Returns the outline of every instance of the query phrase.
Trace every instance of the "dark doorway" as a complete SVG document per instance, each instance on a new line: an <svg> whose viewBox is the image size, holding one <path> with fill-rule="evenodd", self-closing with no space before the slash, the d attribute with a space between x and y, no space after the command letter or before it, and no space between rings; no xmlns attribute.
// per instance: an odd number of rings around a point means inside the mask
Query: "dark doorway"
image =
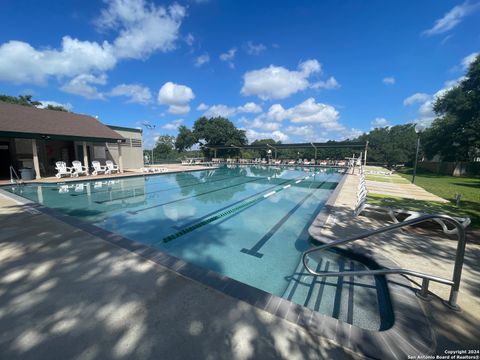
<svg viewBox="0 0 480 360"><path fill-rule="evenodd" d="M7 179L10 177L9 173L9 169L12 164L11 165L10 148L10 143L8 142L0 142L0 178L3 179Z"/></svg>

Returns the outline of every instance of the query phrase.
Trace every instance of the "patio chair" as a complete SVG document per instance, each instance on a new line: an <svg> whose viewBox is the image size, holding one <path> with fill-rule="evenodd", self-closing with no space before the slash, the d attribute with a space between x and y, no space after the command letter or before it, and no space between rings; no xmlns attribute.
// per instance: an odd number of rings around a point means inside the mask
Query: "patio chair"
<svg viewBox="0 0 480 360"><path fill-rule="evenodd" d="M55 176L58 178L60 178L65 175L66 176L72 176L72 169L71 167L67 167L65 162L61 161L57 161L55 167L57 173Z"/></svg>
<svg viewBox="0 0 480 360"><path fill-rule="evenodd" d="M107 160L106 163L107 171L106 169L106 174L112 174L113 172L117 173L119 172L119 168L117 164L116 166L111 160Z"/></svg>
<svg viewBox="0 0 480 360"><path fill-rule="evenodd" d="M92 161L92 166L94 170L93 169L92 175L97 175L100 173L106 174L107 168L106 166L102 166L99 161Z"/></svg>
<svg viewBox="0 0 480 360"><path fill-rule="evenodd" d="M72 170L73 168L72 176L77 177L80 175L88 175L88 168L84 166L83 166L81 162L77 160L76 160L72 162Z"/></svg>

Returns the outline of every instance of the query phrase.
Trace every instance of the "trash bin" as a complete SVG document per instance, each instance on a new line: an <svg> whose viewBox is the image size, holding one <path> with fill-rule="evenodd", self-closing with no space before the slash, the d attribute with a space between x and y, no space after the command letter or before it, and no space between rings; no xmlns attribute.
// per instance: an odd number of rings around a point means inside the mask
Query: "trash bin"
<svg viewBox="0 0 480 360"><path fill-rule="evenodd" d="M34 172L32 168L21 168L20 171L21 175L21 179L24 180L33 180L34 178Z"/></svg>

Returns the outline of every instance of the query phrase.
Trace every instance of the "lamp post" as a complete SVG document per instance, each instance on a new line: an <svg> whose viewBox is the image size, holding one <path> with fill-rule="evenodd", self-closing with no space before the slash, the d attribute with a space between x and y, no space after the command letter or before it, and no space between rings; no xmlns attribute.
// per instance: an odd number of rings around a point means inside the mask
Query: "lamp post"
<svg viewBox="0 0 480 360"><path fill-rule="evenodd" d="M426 127L423 125L419 123L417 123L414 129L417 135L417 140L416 151L414 167L413 171L412 184L416 183L415 182L416 173L417 167L418 157L420 142L420 134L424 131Z"/></svg>
<svg viewBox="0 0 480 360"><path fill-rule="evenodd" d="M142 124L145 128L153 132L154 128L155 130L156 125L153 125L146 121L142 122ZM154 147L155 145L153 143L151 151L151 157L150 164L153 165L154 161Z"/></svg>

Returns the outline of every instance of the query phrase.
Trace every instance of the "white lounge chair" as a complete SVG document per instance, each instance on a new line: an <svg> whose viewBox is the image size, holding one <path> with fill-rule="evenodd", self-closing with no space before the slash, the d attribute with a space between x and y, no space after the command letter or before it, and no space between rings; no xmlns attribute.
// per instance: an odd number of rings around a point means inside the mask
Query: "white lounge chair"
<svg viewBox="0 0 480 360"><path fill-rule="evenodd" d="M92 161L92 166L94 170L93 169L92 175L97 175L100 173L106 174L107 168L106 166L102 166L99 161Z"/></svg>
<svg viewBox="0 0 480 360"><path fill-rule="evenodd" d="M106 163L107 171L106 169L106 174L112 174L112 172L118 173L119 169L118 165L115 165L111 160L107 160Z"/></svg>
<svg viewBox="0 0 480 360"><path fill-rule="evenodd" d="M72 176L78 177L80 175L89 175L87 167L83 166L81 162L77 160L76 160L72 162Z"/></svg>
<svg viewBox="0 0 480 360"><path fill-rule="evenodd" d="M65 175L66 176L72 176L72 169L71 167L67 167L65 162L61 161L57 161L59 162L56 162L55 169L57 170L57 174L55 176L58 178L60 178Z"/></svg>
<svg viewBox="0 0 480 360"><path fill-rule="evenodd" d="M61 185L59 188L58 192L61 194L66 193L70 192L69 191L69 186L67 185Z"/></svg>
<svg viewBox="0 0 480 360"><path fill-rule="evenodd" d="M365 176L362 170L360 177L360 181L357 190L357 203L354 212L354 217L358 216L363 212L367 210L371 210L379 212L387 213L394 223L398 223L404 221L413 219L427 214L427 213L415 211L407 209L401 209L384 206L368 204L367 201L368 190L366 186ZM449 234L457 234L457 228L449 228L443 219L432 219L441 226L444 233ZM470 217L461 218L463 217L451 217L456 220L465 228L470 225L471 221ZM399 216L407 217L400 220Z"/></svg>

